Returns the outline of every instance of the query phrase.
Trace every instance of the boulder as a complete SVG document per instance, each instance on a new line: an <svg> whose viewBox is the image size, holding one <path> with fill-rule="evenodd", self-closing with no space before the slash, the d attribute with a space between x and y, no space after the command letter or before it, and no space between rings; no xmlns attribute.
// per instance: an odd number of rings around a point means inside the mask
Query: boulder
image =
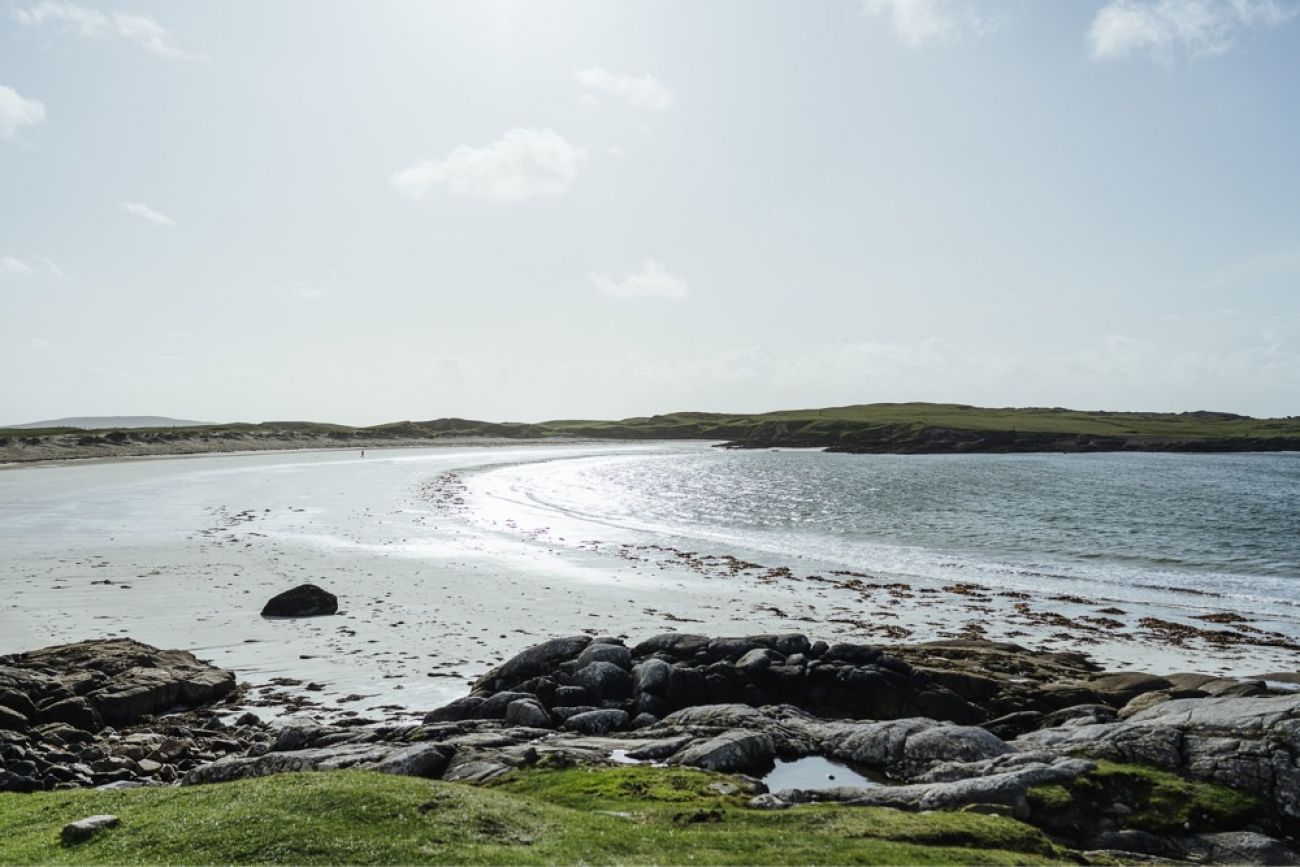
<svg viewBox="0 0 1300 867"><path fill-rule="evenodd" d="M550 717L539 701L531 698L524 698L513 701L507 706L503 722L508 726L521 726L533 728L550 728L553 724Z"/></svg>
<svg viewBox="0 0 1300 867"><path fill-rule="evenodd" d="M758 776L772 768L776 752L772 737L765 733L736 728L701 743L693 744L670 758L669 764L685 765L723 773L740 773Z"/></svg>
<svg viewBox="0 0 1300 867"><path fill-rule="evenodd" d="M625 711L614 709L588 711L571 716L564 720L563 727L567 730L594 736L604 735L615 730L626 728L631 720Z"/></svg>
<svg viewBox="0 0 1300 867"><path fill-rule="evenodd" d="M102 814L88 817L68 824L63 827L60 835L62 843L66 846L75 845L89 839L105 829L116 827L121 823L116 815Z"/></svg>
<svg viewBox="0 0 1300 867"><path fill-rule="evenodd" d="M514 689L521 683L531 678L551 674L564 662L574 658L593 641L589 636L578 635L554 638L528 648L481 676L474 686L473 694L493 693L504 689Z"/></svg>
<svg viewBox="0 0 1300 867"><path fill-rule="evenodd" d="M313 584L303 584L272 597L261 610L262 617L300 617L323 616L336 614L338 610L338 600L336 596Z"/></svg>
<svg viewBox="0 0 1300 867"><path fill-rule="evenodd" d="M0 705L0 730L19 731L26 730L30 724L29 718L23 714L4 705Z"/></svg>
<svg viewBox="0 0 1300 867"><path fill-rule="evenodd" d="M580 686L596 699L625 699L632 695L633 679L627 671L611 662L605 661L595 661L576 671L573 676L574 685Z"/></svg>
<svg viewBox="0 0 1300 867"><path fill-rule="evenodd" d="M604 662L612 664L623 670L630 670L632 661L631 651L624 645L610 643L594 643L589 645L576 657L575 664L576 668L582 668L594 662Z"/></svg>

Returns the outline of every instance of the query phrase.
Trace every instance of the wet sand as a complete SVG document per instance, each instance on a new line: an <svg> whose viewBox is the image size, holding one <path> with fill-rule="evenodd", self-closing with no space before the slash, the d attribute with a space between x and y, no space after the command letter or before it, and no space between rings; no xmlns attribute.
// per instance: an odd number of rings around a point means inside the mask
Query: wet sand
<svg viewBox="0 0 1300 867"><path fill-rule="evenodd" d="M562 539L525 509L489 522L468 514L466 480L487 468L515 462L661 450L685 445L546 445L381 450L272 453L22 467L0 472L0 654L93 637L128 636L162 647L181 647L237 672L257 700L281 705L287 699L318 715L380 720L412 718L465 692L470 680L507 656L548 636L580 632L640 637L673 630L720 634L800 631L819 638L887 643L964 636L1012 640L1035 648L1084 650L1112 668L1246 674L1297 669L1298 653L1288 634L1202 599L1137 610L1102 599L1037 597L1029 590L881 579L863 568L809 573L748 560L736 552L689 552L650 540ZM339 616L270 621L258 615L268 597L304 581L318 584L340 596Z"/></svg>

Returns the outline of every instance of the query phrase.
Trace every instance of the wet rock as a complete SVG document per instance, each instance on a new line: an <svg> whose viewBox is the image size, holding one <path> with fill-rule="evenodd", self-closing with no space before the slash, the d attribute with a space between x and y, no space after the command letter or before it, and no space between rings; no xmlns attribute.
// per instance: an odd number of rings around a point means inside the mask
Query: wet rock
<svg viewBox="0 0 1300 867"><path fill-rule="evenodd" d="M272 597L261 610L262 617L305 617L335 615L338 610L338 600L336 596L313 584L303 584Z"/></svg>

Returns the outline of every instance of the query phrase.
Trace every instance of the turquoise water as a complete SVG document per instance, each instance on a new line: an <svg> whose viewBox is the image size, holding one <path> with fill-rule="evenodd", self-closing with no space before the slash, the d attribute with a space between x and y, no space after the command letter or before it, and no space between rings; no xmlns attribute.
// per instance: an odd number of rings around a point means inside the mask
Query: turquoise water
<svg viewBox="0 0 1300 867"><path fill-rule="evenodd" d="M763 555L767 564L862 570L885 576L978 582L1016 588L1076 592L1107 598L1159 599L1170 594L1251 605L1294 618L1300 597L1300 454L1181 455L1169 454L889 456L831 454L806 451L734 451L684 446L650 452L509 467L487 471L471 480L474 507L483 511L521 509L568 539L656 541L703 552Z"/></svg>

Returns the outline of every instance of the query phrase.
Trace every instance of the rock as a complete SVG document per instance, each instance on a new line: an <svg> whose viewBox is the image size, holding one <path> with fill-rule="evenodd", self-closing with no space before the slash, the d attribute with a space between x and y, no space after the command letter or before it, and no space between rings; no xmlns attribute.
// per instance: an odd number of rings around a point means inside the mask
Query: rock
<svg viewBox="0 0 1300 867"><path fill-rule="evenodd" d="M461 720L478 718L478 713L485 700L482 696L471 695L453 701L426 714L422 721L427 724L432 723L461 721Z"/></svg>
<svg viewBox="0 0 1300 867"><path fill-rule="evenodd" d="M432 778L440 777L455 751L454 747L439 743L397 744L368 744L362 743L284 752L270 752L258 757L228 756L189 772L182 780L183 785L214 783L286 772L334 770L346 768L354 768Z"/></svg>
<svg viewBox="0 0 1300 867"><path fill-rule="evenodd" d="M784 660L780 655L764 646L748 651L735 662L736 667L743 670L752 675L766 671L774 665L780 665Z"/></svg>
<svg viewBox="0 0 1300 867"><path fill-rule="evenodd" d="M671 665L660 659L652 657L643 661L633 669L634 689L638 692L647 692L663 696L667 691L668 685L673 669Z"/></svg>
<svg viewBox="0 0 1300 867"><path fill-rule="evenodd" d="M1279 696L1178 699L1162 702L1134 713L1128 720L1044 729L1018 737L1013 744L1021 750L1045 750L1148 765L1180 773L1191 778L1225 785L1259 796L1274 805L1287 827L1300 827L1300 694Z"/></svg>
<svg viewBox="0 0 1300 867"><path fill-rule="evenodd" d="M79 729L93 733L103 727L103 720L100 714L84 697L73 697L41 707L38 711L38 716L41 722L62 722Z"/></svg>
<svg viewBox="0 0 1300 867"><path fill-rule="evenodd" d="M1117 718L1122 720L1127 719L1144 710L1157 704L1168 701L1173 700L1172 690L1165 689L1141 693L1128 702L1118 711Z"/></svg>
<svg viewBox="0 0 1300 867"><path fill-rule="evenodd" d="M0 688L0 708L6 709L19 715L28 720L35 718L37 713L36 706L26 693L10 688ZM0 725L0 728L12 728L12 726Z"/></svg>
<svg viewBox="0 0 1300 867"><path fill-rule="evenodd" d="M178 650L162 650L128 639L110 639L55 646L5 658L0 671L0 688L15 689L20 683L47 714L52 706L73 699L74 692L109 726L119 727L134 724L145 716L206 704L224 696L235 688L234 674L199 661L190 653ZM66 705L57 712L64 721L90 732L99 730L94 718L75 705Z"/></svg>
<svg viewBox="0 0 1300 867"><path fill-rule="evenodd" d="M6 706L0 704L0 730L21 731L26 730L30 724L29 718L20 712L13 710Z"/></svg>
<svg viewBox="0 0 1300 867"><path fill-rule="evenodd" d="M336 596L313 584L303 584L272 597L261 610L262 617L303 617L332 615L338 612L338 601Z"/></svg>
<svg viewBox="0 0 1300 867"><path fill-rule="evenodd" d="M724 773L762 774L771 769L776 754L774 742L768 734L741 729L737 729L721 734L702 743L697 743L679 752L669 760L670 764L686 765Z"/></svg>
<svg viewBox="0 0 1300 867"><path fill-rule="evenodd" d="M509 726L522 726L534 728L550 728L553 724L551 718L538 700L529 698L515 700L507 706L504 718L505 724Z"/></svg>
<svg viewBox="0 0 1300 867"><path fill-rule="evenodd" d="M1030 814L1026 794L1031 787L1069 782L1095 767L1093 763L1079 759L1059 758L1050 764L1037 763L990 775L944 782L856 789L827 790L829 793L789 791L767 797L762 803L751 801L751 805L769 809L810 800L843 800L856 806L880 806L914 811L937 810L956 810L970 804L995 804L1008 806L1016 818L1024 819Z"/></svg>
<svg viewBox="0 0 1300 867"><path fill-rule="evenodd" d="M575 664L579 669L595 662L604 662L612 664L624 670L630 670L632 659L631 651L627 647L620 644L600 643L592 643L576 657Z"/></svg>
<svg viewBox="0 0 1300 867"><path fill-rule="evenodd" d="M641 642L632 649L635 657L642 657L661 654L674 659L687 659L705 650L711 641L707 636L685 633L667 633L651 637Z"/></svg>
<svg viewBox="0 0 1300 867"><path fill-rule="evenodd" d="M1184 838L1178 842L1184 853L1197 859L1215 863L1261 865L1300 865L1300 856L1297 852L1278 840L1259 833L1247 831L1233 831L1198 835Z"/></svg>
<svg viewBox="0 0 1300 867"><path fill-rule="evenodd" d="M117 816L106 814L101 814L88 817L65 825L61 832L61 841L65 846L78 844L89 839L105 829L118 827L120 822Z"/></svg>
<svg viewBox="0 0 1300 867"><path fill-rule="evenodd" d="M473 694L493 693L505 689L512 689L527 679L549 674L558 668L560 664L575 657L591 643L590 636L578 635L551 639L526 649L499 666L485 673L475 684Z"/></svg>
<svg viewBox="0 0 1300 867"><path fill-rule="evenodd" d="M1095 676L1089 681L1088 686L1100 694L1104 703L1116 708L1120 708L1139 695L1149 692L1170 689L1173 685L1170 681L1162 677L1138 672L1120 672Z"/></svg>
<svg viewBox="0 0 1300 867"><path fill-rule="evenodd" d="M633 681L631 675L625 670L610 662L604 661L595 661L580 669L573 675L574 684L583 687L589 694L598 699L622 699L631 696Z"/></svg>
<svg viewBox="0 0 1300 867"><path fill-rule="evenodd" d="M313 720L290 720L276 732L274 741L269 749L275 752L287 752L299 750L309 746L326 734L327 730Z"/></svg>
<svg viewBox="0 0 1300 867"><path fill-rule="evenodd" d="M630 718L625 711L609 709L611 710L593 710L571 716L564 720L563 727L568 730L588 735L603 735L609 732L627 727Z"/></svg>

